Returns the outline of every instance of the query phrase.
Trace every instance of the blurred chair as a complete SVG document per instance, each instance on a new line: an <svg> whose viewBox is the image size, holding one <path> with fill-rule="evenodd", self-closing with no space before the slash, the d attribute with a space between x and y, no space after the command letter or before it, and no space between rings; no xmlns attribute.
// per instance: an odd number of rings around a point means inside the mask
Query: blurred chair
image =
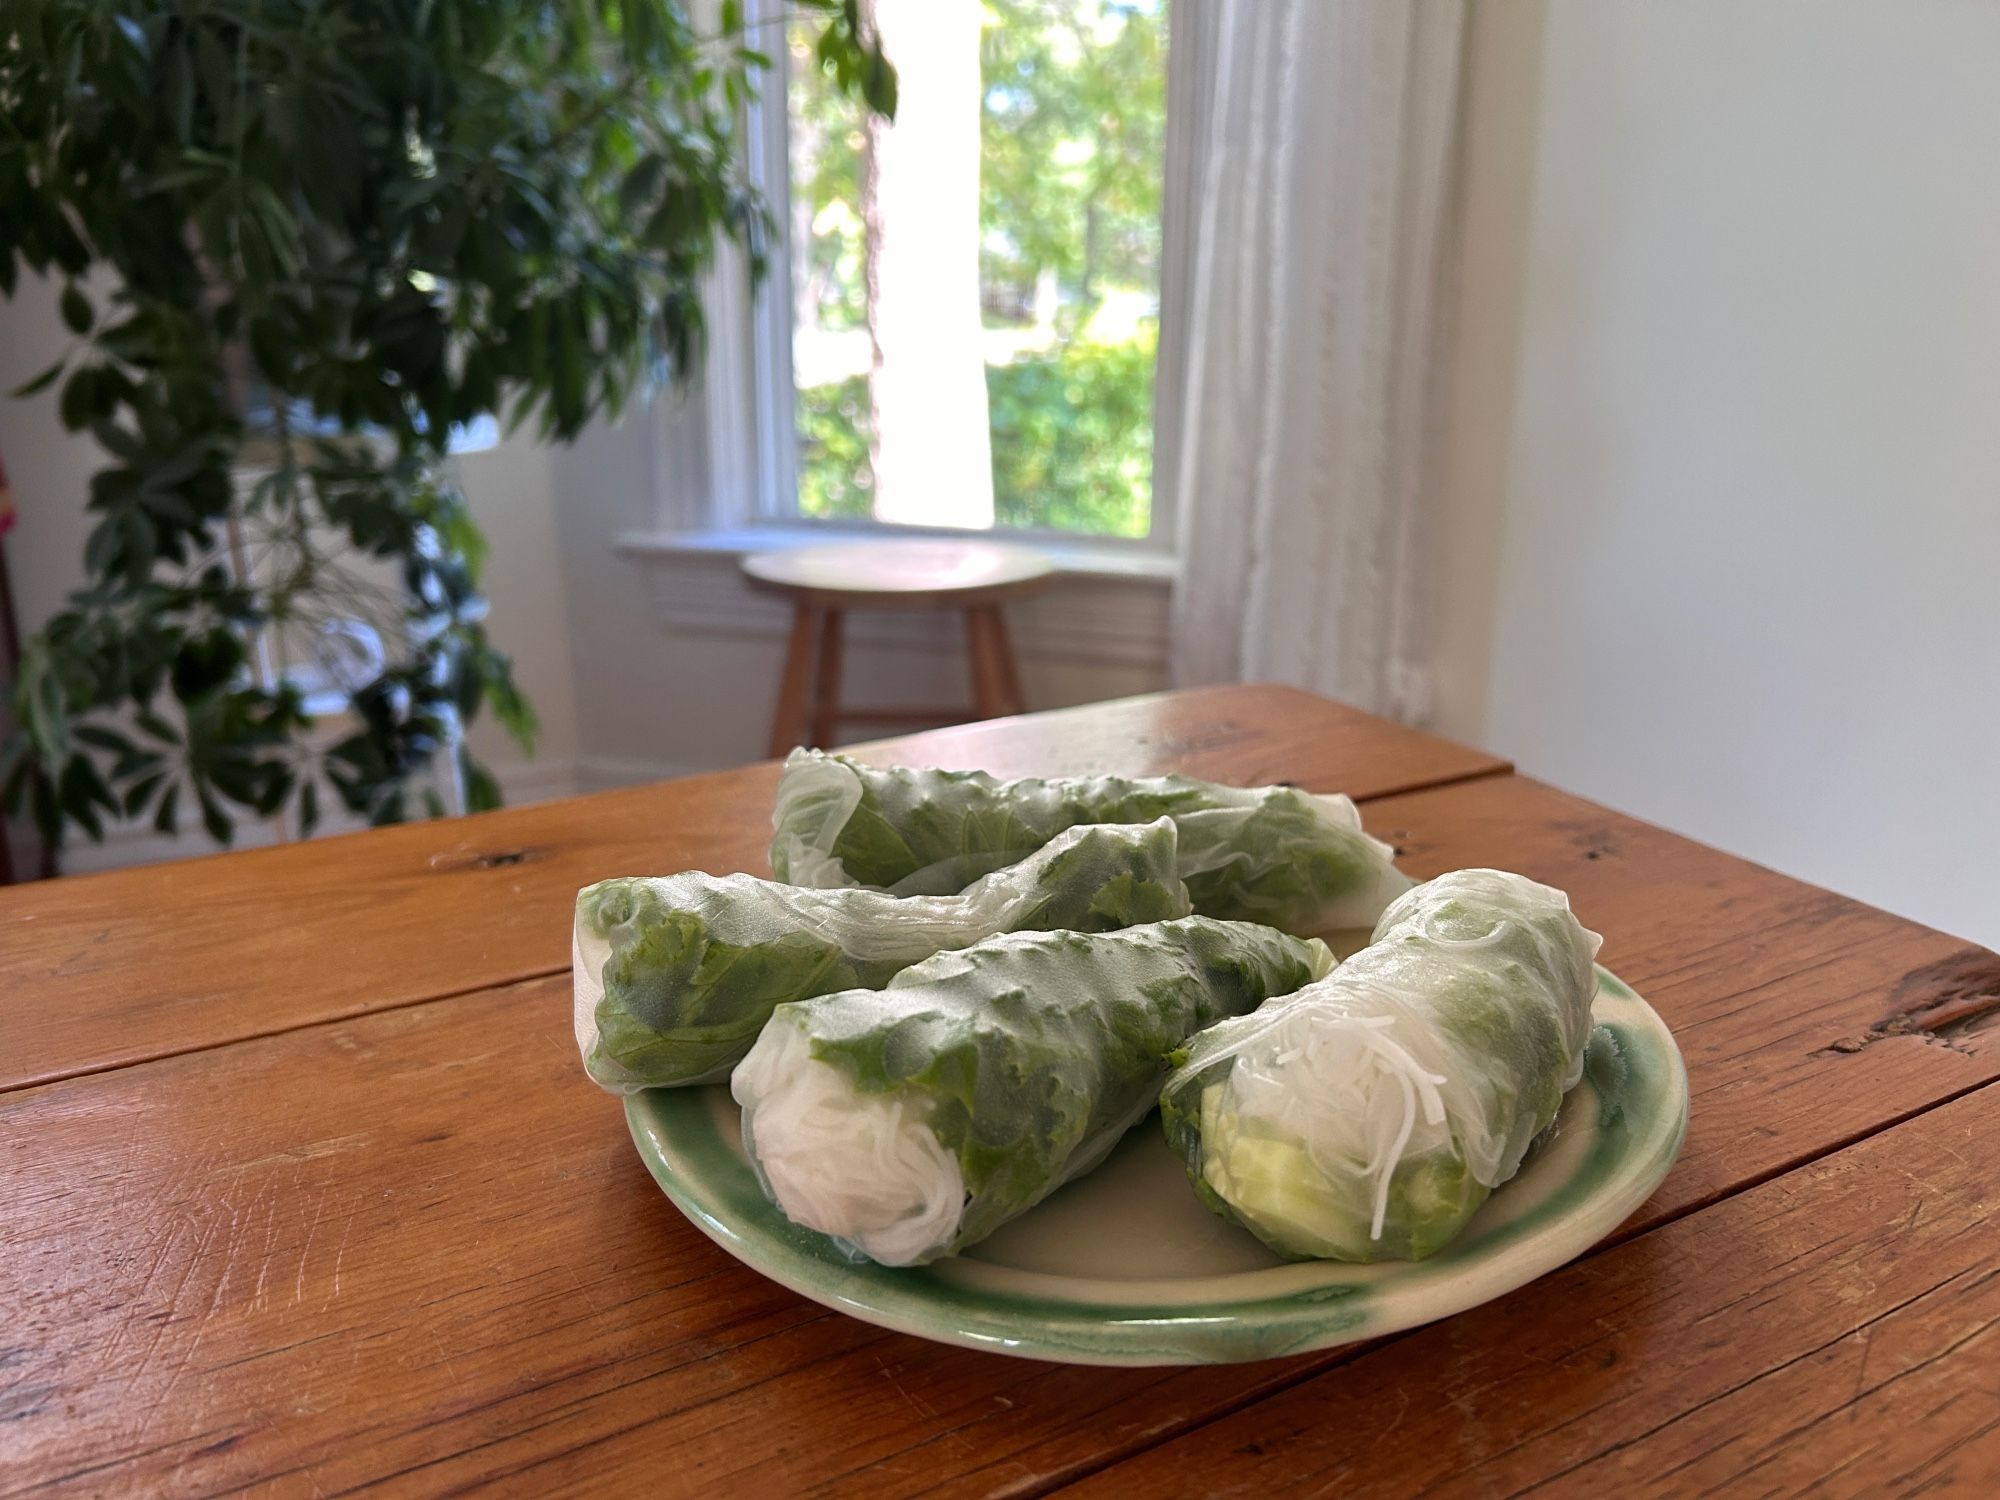
<svg viewBox="0 0 2000 1500"><path fill-rule="evenodd" d="M935 725L1024 713L1026 706L1002 611L1003 604L1045 586L1054 571L1050 559L1028 548L985 541L913 538L832 543L758 554L744 558L741 569L750 586L791 599L794 613L771 731L770 754L777 758L799 744L830 745L841 723L860 721L890 725ZM972 690L972 708L864 708L843 706L840 699L845 615L852 610L960 611L964 615Z"/></svg>

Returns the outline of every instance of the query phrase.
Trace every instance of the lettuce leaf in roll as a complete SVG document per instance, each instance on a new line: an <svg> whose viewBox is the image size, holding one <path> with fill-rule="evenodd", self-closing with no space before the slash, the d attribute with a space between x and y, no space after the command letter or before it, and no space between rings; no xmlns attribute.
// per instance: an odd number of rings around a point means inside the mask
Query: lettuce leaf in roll
<svg viewBox="0 0 2000 1500"><path fill-rule="evenodd" d="M1466 869L1417 887L1387 909L1370 945L1346 960L1329 978L1195 1036L1162 1093L1163 1127L1205 1203L1286 1254L1356 1261L1423 1258L1449 1242L1494 1189L1514 1175L1532 1140L1548 1127L1582 1070L1591 1030L1598 937L1576 921L1564 893L1504 871Z"/></svg>
<svg viewBox="0 0 2000 1500"><path fill-rule="evenodd" d="M1173 819L1179 831L1179 867L1197 915L1264 923L1295 934L1319 935L1372 926L1385 907L1412 884L1391 863L1392 849L1365 833L1352 800L1285 787L1235 788L1178 776L1139 779L1115 776L999 781L985 773L872 767L847 757L800 749L787 760L776 803L770 859L777 879L812 887L862 886L906 895L954 891L1075 825Z"/></svg>
<svg viewBox="0 0 2000 1500"><path fill-rule="evenodd" d="M607 880L586 888L578 896L573 938L575 1030L589 1076L613 1091L720 1081L746 1052L777 1005L850 988L879 988L912 963L1008 931L1060 929L1100 932L1187 915L1189 898L1176 872L1176 828L1165 818L1149 824L1074 827L1025 858L949 896L899 897L873 891L804 889L744 875L687 874Z"/></svg>
<svg viewBox="0 0 2000 1500"><path fill-rule="evenodd" d="M1151 1109L1167 1071L1165 1057L1191 1033L1224 1016L1242 1014L1327 972L1333 960L1325 945L1252 924L1189 918L1105 934L1015 933L935 957L902 972L882 991L856 990L780 1006L732 1077L732 1092L743 1108L744 1143L767 1193L793 1221L831 1236L846 1252L892 1265L918 1265L965 1248L1100 1161L1120 1136Z"/></svg>

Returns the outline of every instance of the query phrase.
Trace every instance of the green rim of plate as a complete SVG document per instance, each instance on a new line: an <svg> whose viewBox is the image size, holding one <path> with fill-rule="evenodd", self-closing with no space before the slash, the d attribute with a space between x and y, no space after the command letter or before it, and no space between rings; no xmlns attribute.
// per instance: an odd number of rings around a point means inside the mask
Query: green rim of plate
<svg viewBox="0 0 2000 1500"><path fill-rule="evenodd" d="M1566 1153L1560 1176L1547 1180L1557 1153L1532 1155L1515 1181L1503 1186L1461 1237L1429 1260L1356 1266L1326 1260L1172 1282L1168 1293L1136 1302L1116 1283L1008 1269L1006 1290L965 1279L962 1260L913 1269L850 1262L825 1236L789 1222L761 1191L739 1145L727 1138L715 1097L723 1088L654 1089L626 1096L626 1118L642 1159L672 1202L707 1235L748 1266L814 1301L888 1328L956 1345L1069 1363L1140 1365L1226 1363L1305 1352L1407 1328L1473 1307L1567 1263L1609 1234L1649 1197L1670 1168L1683 1140L1689 1104L1685 1068L1671 1033L1649 1005L1602 968L1584 1077L1566 1105L1564 1120L1595 1106L1586 1150ZM1523 1213L1506 1214L1507 1195L1540 1173L1540 1199Z"/></svg>

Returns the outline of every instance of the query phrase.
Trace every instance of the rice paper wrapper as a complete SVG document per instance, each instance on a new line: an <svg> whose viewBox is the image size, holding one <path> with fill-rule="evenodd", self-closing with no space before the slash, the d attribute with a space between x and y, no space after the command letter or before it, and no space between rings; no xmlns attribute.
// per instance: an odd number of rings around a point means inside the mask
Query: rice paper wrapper
<svg viewBox="0 0 2000 1500"><path fill-rule="evenodd" d="M1323 936L1372 926L1388 904L1412 885L1392 864L1393 849L1365 833L1357 808L1345 795L1308 793L1289 787L1236 788L1185 777L1132 778L1109 776L999 781L985 773L872 767L846 757L800 749L787 760L774 811L771 864L779 880L811 887L859 886L910 895L954 891L1075 825L1173 819L1179 831L1179 867L1197 914L1264 923L1295 934Z"/></svg>
<svg viewBox="0 0 2000 1500"><path fill-rule="evenodd" d="M1163 817L1147 825L1090 825L1066 830L1043 848L949 896L905 897L858 889L808 889L743 875L684 874L603 881L579 892L573 929L573 1025L587 1073L603 1087L622 1094L646 1087L720 1082L746 1052L777 1005L839 990L881 987L913 963L1005 932L1059 928L1097 932L1188 915L1190 898L1176 872L1177 829Z"/></svg>
<svg viewBox="0 0 2000 1500"><path fill-rule="evenodd" d="M1598 936L1577 923L1564 893L1507 872L1467 869L1419 886L1388 908L1369 943L1327 978L1240 1019L1225 1021L1194 1038L1163 1093L1163 1123L1203 1200L1286 1254L1362 1261L1426 1256L1449 1242L1495 1187L1507 1181L1581 1075L1591 1029Z"/></svg>
<svg viewBox="0 0 2000 1500"><path fill-rule="evenodd" d="M1333 964L1326 945L1251 925L1192 918L1106 934L1016 933L935 957L905 971L880 992L855 990L780 1007L732 1078L732 1092L743 1109L744 1142L766 1191L792 1220L828 1235L849 1255L895 1265L920 1264L966 1247L1100 1162L1120 1137L1152 1108L1167 1070L1166 1055L1198 1028L1307 983Z"/></svg>

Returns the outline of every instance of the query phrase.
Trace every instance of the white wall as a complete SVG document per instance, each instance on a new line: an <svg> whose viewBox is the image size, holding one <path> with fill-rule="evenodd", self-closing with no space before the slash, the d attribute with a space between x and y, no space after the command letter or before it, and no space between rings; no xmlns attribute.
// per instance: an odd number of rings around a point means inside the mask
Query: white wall
<svg viewBox="0 0 2000 1500"><path fill-rule="evenodd" d="M57 315L56 285L23 277L12 300L0 300L0 461L4 461L18 516L5 544L13 593L24 633L32 632L61 607L64 596L82 580L81 558L90 523L83 509L90 475L104 460L91 439L74 437L63 430L56 415L59 383L30 398L16 400L5 394L41 372L73 342Z"/></svg>
<svg viewBox="0 0 2000 1500"><path fill-rule="evenodd" d="M783 605L747 590L730 553L684 553L638 558L620 550L621 537L660 529L664 515L708 484L700 439L701 410L663 395L664 419L643 408L555 457L585 788L733 765L765 755L789 620ZM1049 708L1157 690L1165 685L1166 594L1159 581L1069 579L1008 611L1030 707ZM971 699L961 618L929 615L915 632L887 617L859 615L849 621L842 700L875 707L961 705ZM890 731L856 724L842 736L856 740Z"/></svg>
<svg viewBox="0 0 2000 1500"><path fill-rule="evenodd" d="M488 714L475 722L468 739L473 752L495 767L512 800L573 791L580 744L570 648L569 609L560 563L563 498L554 481L559 453L519 433L484 451L464 454L458 460L463 491L491 545L483 585L492 608L487 625L497 645L512 656L516 678L534 704L542 726L532 767L525 765L522 751Z"/></svg>
<svg viewBox="0 0 2000 1500"><path fill-rule="evenodd" d="M1470 57L1460 310L1450 412L1441 632L1444 730L1513 757L1523 770L1790 872L1987 943L2000 944L2000 94L2000 4L1940 1L1552 0L1475 8Z"/></svg>

